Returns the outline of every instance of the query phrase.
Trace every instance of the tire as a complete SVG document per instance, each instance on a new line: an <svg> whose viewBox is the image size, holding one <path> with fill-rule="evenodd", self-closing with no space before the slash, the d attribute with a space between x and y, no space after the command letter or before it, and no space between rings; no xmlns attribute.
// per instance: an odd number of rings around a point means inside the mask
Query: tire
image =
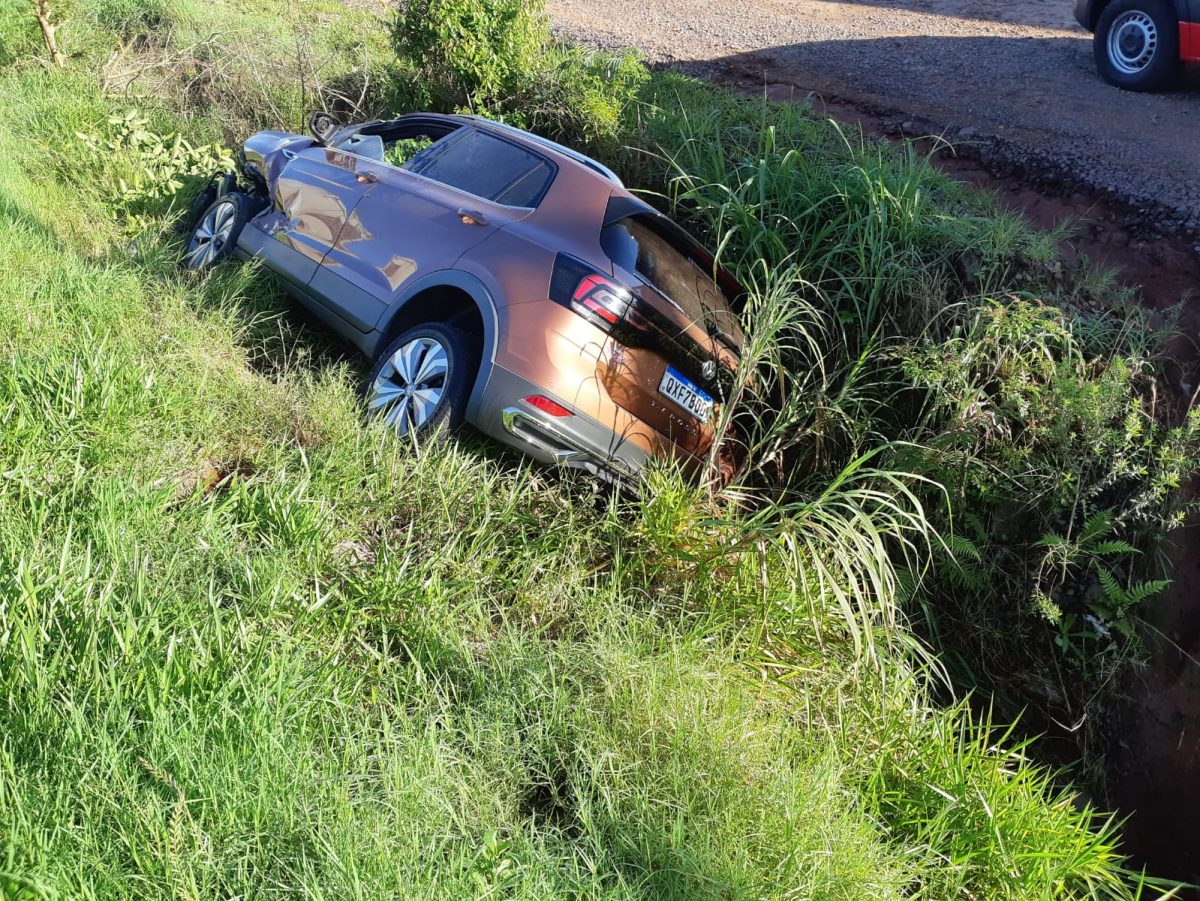
<svg viewBox="0 0 1200 901"><path fill-rule="evenodd" d="M234 253L237 239L245 225L254 214L258 205L253 198L241 192L234 191L219 197L204 210L190 236L182 260L182 267L198 271L208 271Z"/></svg>
<svg viewBox="0 0 1200 901"><path fill-rule="evenodd" d="M183 222L181 230L184 234L191 235L197 227L203 214L217 198L232 191L236 185L236 176L231 171L217 175L210 179L195 197L190 206L187 216Z"/></svg>
<svg viewBox="0 0 1200 901"><path fill-rule="evenodd" d="M1104 10L1097 24L1094 42L1095 61L1102 77L1112 85L1129 91L1156 91L1168 87L1176 77L1180 68L1179 22L1169 0L1113 0Z"/></svg>
<svg viewBox="0 0 1200 901"><path fill-rule="evenodd" d="M379 355L371 372L366 391L368 414L380 416L402 436L429 437L454 431L463 424L467 403L477 372L467 335L454 326L439 323L431 323L407 329Z"/></svg>

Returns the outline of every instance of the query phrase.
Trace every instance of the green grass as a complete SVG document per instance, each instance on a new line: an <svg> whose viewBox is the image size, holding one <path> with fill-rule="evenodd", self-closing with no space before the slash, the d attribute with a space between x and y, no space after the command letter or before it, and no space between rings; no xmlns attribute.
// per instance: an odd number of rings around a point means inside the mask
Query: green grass
<svg viewBox="0 0 1200 901"><path fill-rule="evenodd" d="M707 238L751 290L750 345L741 408L726 407L727 427L748 437L752 482L777 502L770 515L803 507L838 483L844 469L871 457L873 466L900 478L883 492L893 500L912 494L893 514L915 516L930 539L921 553L892 536L887 556L908 566L901 595L961 690L986 691L1006 718L1027 713L1027 721L1099 723L1123 668L1140 654L1139 616L1165 584L1157 551L1165 534L1182 522L1179 492L1200 462L1200 415L1163 372L1170 327L1158 327L1107 274L1080 260L1066 266L1056 243L1070 228L1036 232L984 194L944 174L929 155L875 141L813 116L807 106L740 97L671 73L658 73L626 117L631 146L613 161L636 183L654 188L662 204ZM1099 556L1083 541L1093 521L1105 523ZM1079 745L1098 747L1108 740L1087 725Z"/></svg>
<svg viewBox="0 0 1200 901"><path fill-rule="evenodd" d="M906 559L928 555L931 534L910 484L861 456L773 513L739 515L661 471L641 500L617 500L590 483L535 469L476 441L452 442L415 451L363 417L356 396L362 365L307 327L276 287L249 267L226 267L202 279L178 271L168 204L150 205L132 226L92 177L110 165L77 139L131 102L100 91L98 75L121 31L148 9L181 23L168 46L185 47L219 20L232 42L259 33L264 54L320 15L334 81L357 65L340 36L383 25L330 3L287 19L250 4L79 4L68 70L52 73L17 53L0 74L0 464L0 898L548 898L1129 898L1114 828L1024 756L1022 744L960 706L937 706L922 656L895 611ZM251 125L246 96L169 94L152 78L138 102L161 131L181 130L195 142ZM254 60L220 57L213 65L230 84L245 84ZM291 81L277 93L292 110L304 90ZM5 53L26 39L3 18Z"/></svg>

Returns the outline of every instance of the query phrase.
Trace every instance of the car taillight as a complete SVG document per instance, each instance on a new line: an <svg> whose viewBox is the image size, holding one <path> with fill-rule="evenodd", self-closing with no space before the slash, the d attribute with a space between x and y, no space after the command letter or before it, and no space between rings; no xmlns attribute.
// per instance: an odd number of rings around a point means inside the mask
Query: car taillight
<svg viewBox="0 0 1200 901"><path fill-rule="evenodd" d="M613 326L623 318L630 302L630 293L616 283L599 275L590 275L583 280L576 289L572 297L573 304L602 319Z"/></svg>
<svg viewBox="0 0 1200 901"><path fill-rule="evenodd" d="M607 332L627 318L633 299L631 292L616 281L571 256L560 253L556 259L549 290L550 299L569 307Z"/></svg>

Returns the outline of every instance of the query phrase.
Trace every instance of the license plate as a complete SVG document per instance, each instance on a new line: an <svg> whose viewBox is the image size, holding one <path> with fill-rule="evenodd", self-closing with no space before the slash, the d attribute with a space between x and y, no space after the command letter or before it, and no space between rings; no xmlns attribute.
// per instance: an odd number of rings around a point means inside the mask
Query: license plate
<svg viewBox="0 0 1200 901"><path fill-rule="evenodd" d="M710 419L713 407L713 399L690 380L672 367L668 366L660 382L659 393L671 400L690 414L701 421L706 421Z"/></svg>

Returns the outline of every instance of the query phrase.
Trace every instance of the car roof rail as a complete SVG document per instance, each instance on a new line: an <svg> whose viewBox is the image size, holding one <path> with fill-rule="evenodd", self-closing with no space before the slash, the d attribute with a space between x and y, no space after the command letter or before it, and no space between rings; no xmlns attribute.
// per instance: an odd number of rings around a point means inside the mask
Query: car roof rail
<svg viewBox="0 0 1200 901"><path fill-rule="evenodd" d="M470 114L461 114L460 118L482 123L487 126L514 134L557 152L593 170L618 186L624 188L623 182L612 170L595 160L581 153L549 139L511 125L481 116Z"/></svg>

